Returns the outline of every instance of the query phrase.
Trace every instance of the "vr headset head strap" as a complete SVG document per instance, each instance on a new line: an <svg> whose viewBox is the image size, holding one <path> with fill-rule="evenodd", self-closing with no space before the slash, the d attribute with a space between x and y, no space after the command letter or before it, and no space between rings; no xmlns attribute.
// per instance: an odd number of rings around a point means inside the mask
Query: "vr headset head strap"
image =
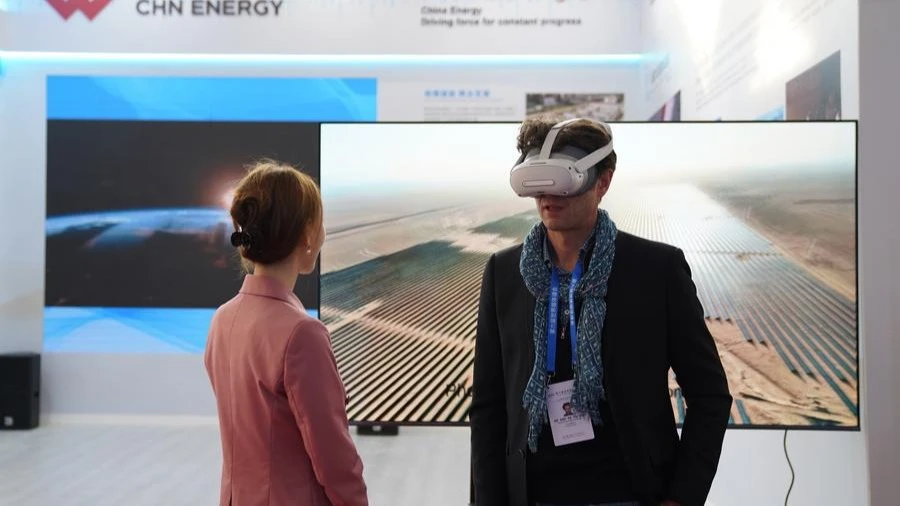
<svg viewBox="0 0 900 506"><path fill-rule="evenodd" d="M574 118L555 124L548 133L541 148L539 159L549 159L551 154L552 149L558 134L564 127L571 123L579 120L581 118Z"/></svg>
<svg viewBox="0 0 900 506"><path fill-rule="evenodd" d="M613 147L611 131L608 125L603 122L595 121L608 135L610 140L605 146L591 153L577 162L574 167L581 173L583 173L607 157L613 151ZM553 146L560 131L568 125L574 122L581 120L581 118L573 118L555 124L548 133L540 151L539 159L549 159L552 152Z"/></svg>
<svg viewBox="0 0 900 506"><path fill-rule="evenodd" d="M610 137L610 141L603 147L578 160L574 165L574 167L578 172L583 173L600 162L612 153L613 149L613 143Z"/></svg>

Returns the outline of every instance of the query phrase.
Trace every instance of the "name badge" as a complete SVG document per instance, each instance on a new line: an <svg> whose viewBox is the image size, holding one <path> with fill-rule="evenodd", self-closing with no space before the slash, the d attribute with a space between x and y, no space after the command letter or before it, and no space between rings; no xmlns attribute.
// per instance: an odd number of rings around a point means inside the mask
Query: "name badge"
<svg viewBox="0 0 900 506"><path fill-rule="evenodd" d="M571 399L574 393L574 379L563 382L549 385L547 393L548 409L550 424L555 446L561 446L590 440L595 437L592 424L588 414L577 413L571 405Z"/></svg>

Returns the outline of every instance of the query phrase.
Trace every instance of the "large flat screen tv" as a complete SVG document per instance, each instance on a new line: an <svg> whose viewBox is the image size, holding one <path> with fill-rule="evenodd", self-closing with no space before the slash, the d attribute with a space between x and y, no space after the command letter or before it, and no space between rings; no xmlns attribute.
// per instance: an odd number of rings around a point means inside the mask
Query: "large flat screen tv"
<svg viewBox="0 0 900 506"><path fill-rule="evenodd" d="M858 388L856 122L613 123L618 164L611 189L602 203L622 231L682 248L692 269L709 328L716 341L735 399L731 415L731 427L858 429L859 421ZM507 179L516 158L517 123L322 124L321 137L321 177L328 237L321 258L321 317L331 330L337 360L350 397L349 416L354 423L461 425L467 423L480 284L485 263L492 253L520 242L538 219L533 200L515 197ZM669 394L677 420L683 420L686 405L673 375Z"/></svg>

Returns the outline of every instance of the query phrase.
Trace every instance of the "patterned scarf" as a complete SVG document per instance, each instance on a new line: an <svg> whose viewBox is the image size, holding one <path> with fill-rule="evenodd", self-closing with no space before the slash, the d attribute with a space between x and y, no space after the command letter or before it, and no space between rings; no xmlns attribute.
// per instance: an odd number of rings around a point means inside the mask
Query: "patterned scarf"
<svg viewBox="0 0 900 506"><path fill-rule="evenodd" d="M577 323L578 335L575 365L574 393L571 402L576 411L589 414L593 423L598 425L602 424L599 406L601 399L605 399L601 353L601 338L606 312L607 283L613 264L617 231L615 224L604 210L598 210L594 250L588 268L576 287L576 297L582 300L581 313ZM546 237L546 228L539 222L532 229L525 240L520 261L520 271L526 285L536 300L533 337L535 353L534 367L523 397L523 405L529 417L528 445L532 453L536 452L538 439L543 425L549 423L546 396L548 377L546 366L548 347L548 315L551 273L543 254Z"/></svg>

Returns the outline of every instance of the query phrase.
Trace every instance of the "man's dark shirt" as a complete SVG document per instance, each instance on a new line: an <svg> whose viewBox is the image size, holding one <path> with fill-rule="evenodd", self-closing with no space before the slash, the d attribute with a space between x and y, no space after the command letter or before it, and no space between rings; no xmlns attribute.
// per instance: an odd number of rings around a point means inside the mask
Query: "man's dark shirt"
<svg viewBox="0 0 900 506"><path fill-rule="evenodd" d="M529 501L553 504L599 504L633 500L635 496L632 491L628 470L619 444L615 425L607 403L601 400L600 408L603 425L593 425L594 436L592 440L557 447L554 443L550 426L544 424L539 439L538 452L527 456L528 489ZM550 384L573 380L569 319L568 293L572 275L560 268L559 273L560 280L556 370ZM594 246L593 234L580 251L584 274L588 271ZM545 241L544 259L549 268L552 264L552 256L548 245ZM582 300L576 297L575 306L576 314L581 314ZM578 335L578 338L598 338Z"/></svg>

